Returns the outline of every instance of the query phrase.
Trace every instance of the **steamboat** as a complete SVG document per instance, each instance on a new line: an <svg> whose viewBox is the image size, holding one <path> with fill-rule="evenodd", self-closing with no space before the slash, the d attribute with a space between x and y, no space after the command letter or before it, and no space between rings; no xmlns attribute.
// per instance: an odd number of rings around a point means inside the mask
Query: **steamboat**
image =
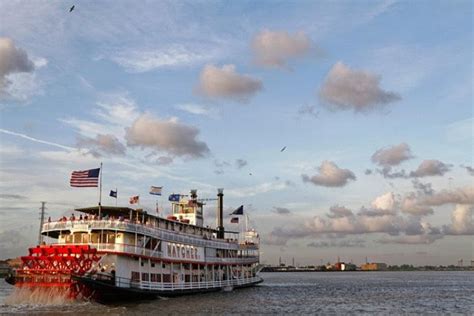
<svg viewBox="0 0 474 316"><path fill-rule="evenodd" d="M217 196L217 228L203 227L203 201L198 199L196 190L171 202L171 214L165 218L149 214L145 210L128 207L106 206L97 206L75 209L75 216L54 221L49 220L42 225L41 235L51 241L29 249L29 255L21 257L22 264L7 281L20 288L39 289L48 288L63 289L71 299L90 299L102 302L143 299L232 289L252 286L264 281L259 276L259 235L254 229L247 229L237 232L225 231L223 223L223 190L219 188Z"/></svg>

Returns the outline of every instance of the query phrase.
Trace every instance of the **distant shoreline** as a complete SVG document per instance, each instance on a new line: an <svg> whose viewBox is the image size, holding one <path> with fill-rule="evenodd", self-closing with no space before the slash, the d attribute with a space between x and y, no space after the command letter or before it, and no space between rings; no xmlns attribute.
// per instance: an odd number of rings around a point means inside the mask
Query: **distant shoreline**
<svg viewBox="0 0 474 316"><path fill-rule="evenodd" d="M431 269L417 268L404 270L400 269L396 270L395 269L375 270L348 270L344 271L338 270L328 270L306 269L284 269L286 270L269 268L265 267L259 272L267 273L276 272L276 273L299 272L319 272L323 273L328 272L332 273L355 272L403 272L432 271L436 272L455 271L473 271L474 273L474 268L470 267L456 268L445 268Z"/></svg>

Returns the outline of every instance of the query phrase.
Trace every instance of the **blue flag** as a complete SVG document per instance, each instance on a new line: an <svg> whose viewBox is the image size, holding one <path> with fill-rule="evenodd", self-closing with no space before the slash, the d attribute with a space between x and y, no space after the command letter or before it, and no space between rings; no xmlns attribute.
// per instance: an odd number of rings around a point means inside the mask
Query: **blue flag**
<svg viewBox="0 0 474 316"><path fill-rule="evenodd" d="M239 207L230 214L231 215L243 215L243 205L242 205Z"/></svg>
<svg viewBox="0 0 474 316"><path fill-rule="evenodd" d="M180 200L180 194L172 194L170 195L169 196L169 201L175 202L179 202Z"/></svg>
<svg viewBox="0 0 474 316"><path fill-rule="evenodd" d="M117 191L115 191L111 190L109 196L116 198L117 198Z"/></svg>

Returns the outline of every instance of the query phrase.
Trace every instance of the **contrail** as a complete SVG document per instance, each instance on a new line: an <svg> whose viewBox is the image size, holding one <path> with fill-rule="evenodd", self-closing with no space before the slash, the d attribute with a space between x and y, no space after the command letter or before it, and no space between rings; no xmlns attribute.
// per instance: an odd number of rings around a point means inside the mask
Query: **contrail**
<svg viewBox="0 0 474 316"><path fill-rule="evenodd" d="M35 138L22 134L10 131L4 129L0 129L0 132L10 135L17 136L31 141L48 145L63 149L70 151L76 150L76 148L72 147L70 147L55 143L42 140Z"/></svg>

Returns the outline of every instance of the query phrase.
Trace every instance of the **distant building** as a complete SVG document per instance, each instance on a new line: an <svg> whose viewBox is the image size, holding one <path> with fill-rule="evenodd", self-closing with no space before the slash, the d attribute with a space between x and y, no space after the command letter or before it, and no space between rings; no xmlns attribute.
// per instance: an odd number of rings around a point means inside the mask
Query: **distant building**
<svg viewBox="0 0 474 316"><path fill-rule="evenodd" d="M361 270L366 271L382 271L387 269L387 264L383 263L366 263L362 265L361 266Z"/></svg>

